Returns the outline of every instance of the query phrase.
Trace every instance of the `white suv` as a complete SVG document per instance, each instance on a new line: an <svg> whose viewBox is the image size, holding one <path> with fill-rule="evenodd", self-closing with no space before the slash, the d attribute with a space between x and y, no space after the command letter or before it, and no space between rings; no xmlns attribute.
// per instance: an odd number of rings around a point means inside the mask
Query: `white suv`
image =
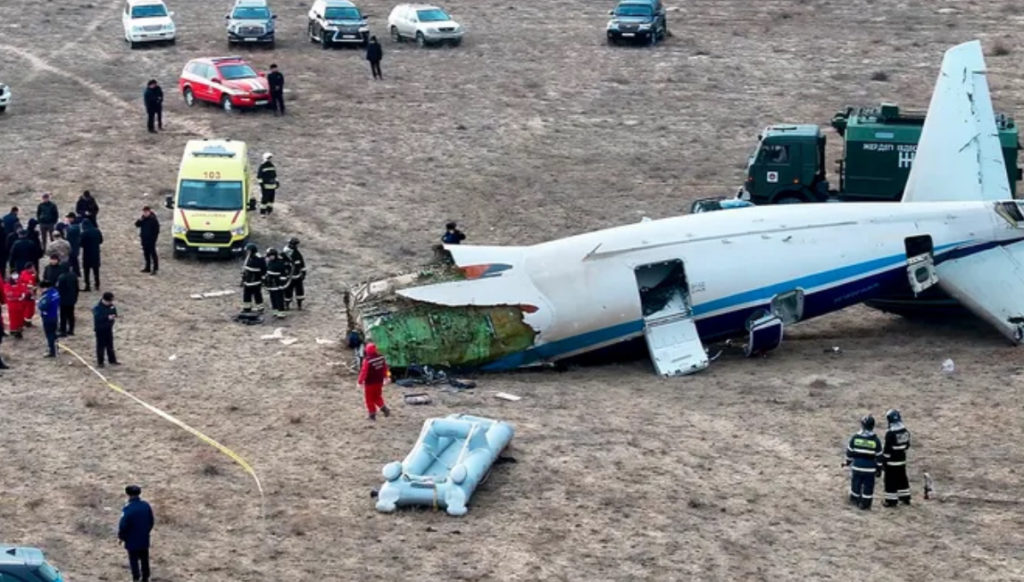
<svg viewBox="0 0 1024 582"><path fill-rule="evenodd" d="M443 10L437 6L421 4L399 4L391 12L388 18L388 24L391 37L395 42L400 42L404 39L414 39L421 47L427 44L436 44L447 42L456 47L461 43L464 32L463 28L456 22Z"/></svg>
<svg viewBox="0 0 1024 582"><path fill-rule="evenodd" d="M124 38L132 49L141 43L163 41L174 43L176 30L175 25L172 19L174 13L168 11L166 6L162 0L126 0L122 16L122 21L124 32Z"/></svg>
<svg viewBox="0 0 1024 582"><path fill-rule="evenodd" d="M12 97L12 93L9 86L8 86L0 82L0 113L5 112L7 107L10 103Z"/></svg>

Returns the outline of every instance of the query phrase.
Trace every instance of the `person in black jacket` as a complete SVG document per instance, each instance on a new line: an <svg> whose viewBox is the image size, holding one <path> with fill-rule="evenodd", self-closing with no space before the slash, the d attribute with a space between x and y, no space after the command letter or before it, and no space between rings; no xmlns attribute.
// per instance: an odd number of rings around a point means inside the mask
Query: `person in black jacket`
<svg viewBox="0 0 1024 582"><path fill-rule="evenodd" d="M366 59L369 61L373 78L383 80L380 64L383 57L383 50L376 37L377 36L371 36L366 51Z"/></svg>
<svg viewBox="0 0 1024 582"><path fill-rule="evenodd" d="M460 244L466 237L464 233L457 228L457 222L448 222L446 225L446 230L442 237L442 243L447 244Z"/></svg>
<svg viewBox="0 0 1024 582"><path fill-rule="evenodd" d="M96 339L96 348L97 364L100 368L104 367L104 355L111 365L119 365L115 353L114 346L113 329L117 316L117 310L113 303L114 295L110 292L105 292L101 300L93 308L94 331Z"/></svg>
<svg viewBox="0 0 1024 582"><path fill-rule="evenodd" d="M278 69L276 64L271 64L269 73L267 77L270 95L270 106L274 109L275 116L280 115L284 115L285 111L285 106L283 94L284 88L284 75Z"/></svg>
<svg viewBox="0 0 1024 582"><path fill-rule="evenodd" d="M103 242L102 232L98 229L90 218L86 218L82 223L81 245L82 261L82 266L84 271L85 291L91 291L90 278L91 273L94 277L97 291L100 289L100 277L99 273L101 262L101 256L100 247Z"/></svg>
<svg viewBox="0 0 1024 582"><path fill-rule="evenodd" d="M80 221L85 218L91 218L94 225L98 227L98 215L99 209L97 201L91 194L89 190L85 190L76 203L76 207L75 211Z"/></svg>
<svg viewBox="0 0 1024 582"><path fill-rule="evenodd" d="M276 318L283 318L287 315L284 312L285 308L284 295L286 287L290 283L291 269L291 261L281 256L275 248L269 248L265 254L267 265L265 279L265 283L270 296L271 307Z"/></svg>
<svg viewBox="0 0 1024 582"><path fill-rule="evenodd" d="M162 131L162 112L163 92L156 80L150 79L143 94L145 107L147 114L147 128L150 133L157 133L157 128ZM157 124L154 128L154 120Z"/></svg>
<svg viewBox="0 0 1024 582"><path fill-rule="evenodd" d="M38 222L41 238L41 244L43 248L52 240L52 233L56 224L59 219L59 211L57 205L51 201L49 192L41 195L41 201L37 208L37 213L36 218Z"/></svg>
<svg viewBox="0 0 1024 582"><path fill-rule="evenodd" d="M40 239L40 234L38 228L38 222L34 217L28 221L28 224L26 230L28 240L33 244L33 253L32 264L35 265L37 273L39 270L39 262L43 255L43 246Z"/></svg>
<svg viewBox="0 0 1024 582"><path fill-rule="evenodd" d="M35 246L33 242L29 240L27 231L23 229L16 233L14 241L10 246L9 257L9 265L12 274L20 273L29 264L34 264L35 250ZM8 240L11 240L9 236Z"/></svg>
<svg viewBox="0 0 1024 582"><path fill-rule="evenodd" d="M79 289L78 277L75 272L70 269L65 269L58 278L56 284L60 299L59 324L59 337L73 336L75 327L75 307L78 301Z"/></svg>
<svg viewBox="0 0 1024 582"><path fill-rule="evenodd" d="M151 506L145 501L141 500L141 488L136 485L130 485L125 488L125 493L129 496L129 500L123 509L118 528L118 539L122 541L128 554L133 580L138 581L149 582L150 578L149 552L151 532L155 524L155 519Z"/></svg>
<svg viewBox="0 0 1024 582"><path fill-rule="evenodd" d="M156 275L158 270L158 260L156 247L160 229L159 221L149 206L142 207L142 215L135 223L136 228L139 228L139 233L145 264L142 272Z"/></svg>
<svg viewBox="0 0 1024 582"><path fill-rule="evenodd" d="M65 237L70 246L70 253L68 261L71 269L78 277L81 277L80 257L81 231L81 225L77 220L76 213L67 213L66 220Z"/></svg>
<svg viewBox="0 0 1024 582"><path fill-rule="evenodd" d="M55 286L59 277L66 269L65 265L61 264L59 255L55 254L51 254L47 265L45 266L40 279L40 282L48 282L51 286Z"/></svg>
<svg viewBox="0 0 1024 582"><path fill-rule="evenodd" d="M304 291L304 281L306 274L306 266L304 258L298 247L300 243L298 238L292 237L282 251L285 258L291 262L291 271L290 280L286 286L284 299L285 303L285 310L290 310L290 305L293 298L296 300L298 310L302 310L302 305L305 298Z"/></svg>

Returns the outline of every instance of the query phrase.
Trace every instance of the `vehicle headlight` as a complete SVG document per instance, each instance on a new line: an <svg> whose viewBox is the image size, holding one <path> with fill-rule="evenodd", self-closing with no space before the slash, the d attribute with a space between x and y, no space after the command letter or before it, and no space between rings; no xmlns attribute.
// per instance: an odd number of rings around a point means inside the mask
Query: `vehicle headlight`
<svg viewBox="0 0 1024 582"><path fill-rule="evenodd" d="M639 30L643 30L651 28L652 25L649 23L641 23L638 28Z"/></svg>
<svg viewBox="0 0 1024 582"><path fill-rule="evenodd" d="M619 22L613 20L608 22L607 27L610 30L617 30L619 26Z"/></svg>
<svg viewBox="0 0 1024 582"><path fill-rule="evenodd" d="M183 226L178 224L173 224L172 227L172 234L185 234L187 231L186 227Z"/></svg>
<svg viewBox="0 0 1024 582"><path fill-rule="evenodd" d="M142 31L142 27L137 25L133 25L131 28L131 32L137 33Z"/></svg>
<svg viewBox="0 0 1024 582"><path fill-rule="evenodd" d="M245 233L246 229L245 225L242 225L235 228L231 229L230 233L234 236L243 236Z"/></svg>
<svg viewBox="0 0 1024 582"><path fill-rule="evenodd" d="M332 31L336 31L338 30L338 26L334 24L328 24L323 28L326 30Z"/></svg>
<svg viewBox="0 0 1024 582"><path fill-rule="evenodd" d="M360 33L365 32L369 32L369 27L366 25L361 25L358 29L358 30Z"/></svg>
<svg viewBox="0 0 1024 582"><path fill-rule="evenodd" d="M164 25L164 29L168 31L172 31L176 28L175 27L174 23L168 23Z"/></svg>

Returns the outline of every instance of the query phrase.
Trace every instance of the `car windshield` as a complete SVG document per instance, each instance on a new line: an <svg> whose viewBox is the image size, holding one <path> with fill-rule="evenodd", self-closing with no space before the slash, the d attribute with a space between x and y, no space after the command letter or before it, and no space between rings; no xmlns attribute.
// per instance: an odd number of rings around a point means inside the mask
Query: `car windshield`
<svg viewBox="0 0 1024 582"><path fill-rule="evenodd" d="M178 206L183 209L225 211L238 210L243 207L242 182L236 181L182 180L179 187Z"/></svg>
<svg viewBox="0 0 1024 582"><path fill-rule="evenodd" d="M616 16L643 17L648 17L652 15L652 10L649 5L639 4L620 4L615 11Z"/></svg>
<svg viewBox="0 0 1024 582"><path fill-rule="evenodd" d="M59 582L61 578L58 571L45 561L36 572L45 582Z"/></svg>
<svg viewBox="0 0 1024 582"><path fill-rule="evenodd" d="M265 20L270 18L270 11L265 7L244 7L235 8L232 18L240 20Z"/></svg>
<svg viewBox="0 0 1024 582"><path fill-rule="evenodd" d="M233 80L257 77L258 76L254 70L247 64L235 64L231 65L223 65L218 68L221 75L224 80Z"/></svg>
<svg viewBox="0 0 1024 582"><path fill-rule="evenodd" d="M167 16L167 12L165 6L161 4L152 4L148 5L140 5L132 7L131 12L131 18L141 18L162 17Z"/></svg>
<svg viewBox="0 0 1024 582"><path fill-rule="evenodd" d="M358 9L353 7L328 7L325 12L325 18L329 20L360 20L361 16Z"/></svg>
<svg viewBox="0 0 1024 582"><path fill-rule="evenodd" d="M420 22L438 22L451 20L450 18L442 9L429 9L427 10L421 10L417 11L417 17Z"/></svg>

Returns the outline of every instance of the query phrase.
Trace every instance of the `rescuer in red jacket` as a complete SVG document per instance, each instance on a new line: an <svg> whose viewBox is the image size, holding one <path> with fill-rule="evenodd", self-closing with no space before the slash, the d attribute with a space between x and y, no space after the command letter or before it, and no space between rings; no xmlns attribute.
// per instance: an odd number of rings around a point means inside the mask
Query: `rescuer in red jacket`
<svg viewBox="0 0 1024 582"><path fill-rule="evenodd" d="M383 399L382 391L384 383L390 380L388 367L384 356L380 355L374 343L366 343L363 361L357 383L364 389L365 400L369 420L375 421L378 408L385 417L390 416L390 411Z"/></svg>
<svg viewBox="0 0 1024 582"><path fill-rule="evenodd" d="M24 326L25 317L24 312L25 298L30 296L26 286L20 281L17 275L12 274L8 282L4 284L3 291L8 310L9 320L9 328L12 336L19 339L22 337L22 330Z"/></svg>
<svg viewBox="0 0 1024 582"><path fill-rule="evenodd" d="M23 317L25 326L32 326L31 320L34 316L36 312L35 296L38 285L38 278L36 269L34 264L29 264L23 269L19 275L19 282L24 285L28 293L22 308Z"/></svg>
<svg viewBox="0 0 1024 582"><path fill-rule="evenodd" d="M3 337L5 337L3 311L2 306L6 304L6 300L4 290L5 285L0 285L0 345L2 345ZM0 357L0 370L10 369L3 361L2 357Z"/></svg>

